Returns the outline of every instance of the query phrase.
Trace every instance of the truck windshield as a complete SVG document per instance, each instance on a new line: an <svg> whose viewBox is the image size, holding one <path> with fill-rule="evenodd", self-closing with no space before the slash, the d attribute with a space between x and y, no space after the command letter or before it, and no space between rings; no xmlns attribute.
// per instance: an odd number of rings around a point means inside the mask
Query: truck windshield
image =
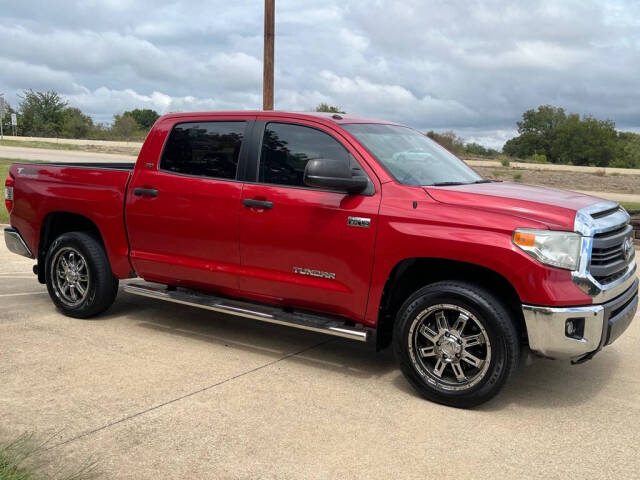
<svg viewBox="0 0 640 480"><path fill-rule="evenodd" d="M350 133L381 163L398 182L407 185L423 186L454 185L487 182L482 177L451 153L424 135L410 128L396 125L374 124L345 124L341 126Z"/></svg>

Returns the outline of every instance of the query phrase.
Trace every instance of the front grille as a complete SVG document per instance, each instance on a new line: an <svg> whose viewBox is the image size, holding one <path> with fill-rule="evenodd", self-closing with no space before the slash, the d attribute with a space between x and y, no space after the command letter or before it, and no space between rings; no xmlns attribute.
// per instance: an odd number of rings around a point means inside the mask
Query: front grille
<svg viewBox="0 0 640 480"><path fill-rule="evenodd" d="M592 276L601 284L608 284L623 276L630 261L625 255L624 245L626 238L631 238L632 232L632 227L627 224L615 230L594 235L592 254L590 265L590 271Z"/></svg>

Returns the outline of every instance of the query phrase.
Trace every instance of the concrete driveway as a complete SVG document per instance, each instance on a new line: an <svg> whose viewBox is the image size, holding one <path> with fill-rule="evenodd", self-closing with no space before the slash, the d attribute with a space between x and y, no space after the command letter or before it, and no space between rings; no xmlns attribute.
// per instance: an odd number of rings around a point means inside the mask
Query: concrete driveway
<svg viewBox="0 0 640 480"><path fill-rule="evenodd" d="M163 303L122 293L110 312L94 320L75 320L58 314L30 271L33 262L8 253L3 243L0 247L0 436L3 441L32 430L42 439L52 437L44 456L52 472L97 461L96 472L106 478L440 478L637 478L640 467L640 349L640 322L637 317L625 335L591 361L578 366L543 360L522 368L519 378L490 403L471 411L456 410L421 400L398 372L390 350L376 355L357 343Z"/></svg>

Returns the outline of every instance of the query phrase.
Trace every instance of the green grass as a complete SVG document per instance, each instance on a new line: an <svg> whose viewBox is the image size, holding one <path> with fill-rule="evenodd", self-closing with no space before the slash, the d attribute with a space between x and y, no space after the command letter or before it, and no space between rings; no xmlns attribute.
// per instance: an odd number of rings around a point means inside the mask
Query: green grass
<svg viewBox="0 0 640 480"><path fill-rule="evenodd" d="M62 143L39 141L20 141L8 139L6 138L0 141L0 146L4 146L32 148L42 148L60 150L82 150L83 146L79 145Z"/></svg>
<svg viewBox="0 0 640 480"><path fill-rule="evenodd" d="M34 480L55 478L61 480L86 480L96 477L96 470L97 462L89 462L75 471L62 466L54 476L46 474L42 471L47 465L47 461L43 459L43 455L53 437L41 442L36 440L36 436L32 433L24 433L11 441L0 444L0 480Z"/></svg>
<svg viewBox="0 0 640 480"><path fill-rule="evenodd" d="M0 480L35 480L33 474L20 464L22 464L21 458L26 455L13 451L17 448L16 441L6 446L0 447Z"/></svg>
<svg viewBox="0 0 640 480"><path fill-rule="evenodd" d="M620 202L620 203L626 210L630 212L634 211L639 212L640 210L640 203L634 202Z"/></svg>

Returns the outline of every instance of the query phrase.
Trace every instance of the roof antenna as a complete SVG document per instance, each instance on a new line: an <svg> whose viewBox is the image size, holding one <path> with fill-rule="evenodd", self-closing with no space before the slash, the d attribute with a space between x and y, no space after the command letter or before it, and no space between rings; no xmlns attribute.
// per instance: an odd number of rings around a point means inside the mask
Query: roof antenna
<svg viewBox="0 0 640 480"><path fill-rule="evenodd" d="M334 114L333 116L332 114L332 118L338 120L342 120L343 118L342 116L338 114Z"/></svg>

